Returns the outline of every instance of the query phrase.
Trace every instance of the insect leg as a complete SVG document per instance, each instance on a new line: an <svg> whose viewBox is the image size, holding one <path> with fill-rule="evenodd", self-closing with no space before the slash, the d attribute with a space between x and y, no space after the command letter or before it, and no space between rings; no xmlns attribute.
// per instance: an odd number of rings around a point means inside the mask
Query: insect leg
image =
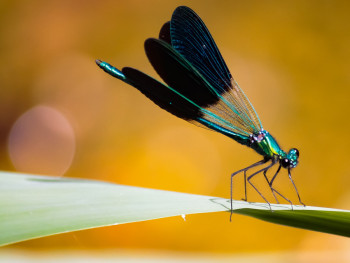
<svg viewBox="0 0 350 263"><path fill-rule="evenodd" d="M270 207L270 211L271 209L272 211L270 203L268 201L262 194L253 184L253 183L249 181L256 175L262 172L265 172L266 171L276 164L276 162L273 158L271 164L266 167L263 168L249 176L247 180L250 185L254 188L265 201L269 206Z"/></svg>
<svg viewBox="0 0 350 263"><path fill-rule="evenodd" d="M268 184L275 199L277 204L279 204L279 202L276 196L272 187L271 188L271 184L268 179L266 175L266 174L268 170L265 170L263 173L264 176Z"/></svg>
<svg viewBox="0 0 350 263"><path fill-rule="evenodd" d="M246 201L247 201L247 182L246 184L247 175L246 174L247 170L244 170L244 183L245 197L245 198L241 200Z"/></svg>
<svg viewBox="0 0 350 263"><path fill-rule="evenodd" d="M279 173L281 168L281 164L280 164L278 169L277 170L275 174L272 178L270 182L270 187L272 191L273 192L277 193L277 194L291 204L292 209L293 211L293 204L289 199L284 196L278 191L274 188L273 187L272 185L274 181Z"/></svg>
<svg viewBox="0 0 350 263"><path fill-rule="evenodd" d="M306 206L301 200L301 199L295 184L291 176L291 174L290 169L291 171L290 167L288 170L288 174L289 178L293 185L298 197L300 204L303 204L301 205Z"/></svg>
<svg viewBox="0 0 350 263"><path fill-rule="evenodd" d="M245 183L245 202L247 199L246 182L246 171L256 166L262 165L268 161L268 159L264 159L251 165L247 167L237 171L232 174L231 177L230 201L231 209L230 222L232 217L233 211L233 177L238 174L242 172L244 172L245 178L244 177Z"/></svg>

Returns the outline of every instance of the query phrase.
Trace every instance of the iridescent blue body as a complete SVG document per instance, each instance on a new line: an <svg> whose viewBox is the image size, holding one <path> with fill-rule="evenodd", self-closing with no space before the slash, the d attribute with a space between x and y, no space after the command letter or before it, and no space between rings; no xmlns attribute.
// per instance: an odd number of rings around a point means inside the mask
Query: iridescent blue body
<svg viewBox="0 0 350 263"><path fill-rule="evenodd" d="M277 202L276 193L292 204L290 200L283 196L273 187L273 183L281 168L285 168L301 202L298 192L291 177L291 171L298 163L299 151L294 148L287 153L282 150L273 136L264 130L257 114L246 96L232 77L211 35L203 22L195 12L188 7L180 6L174 11L171 21L164 24L160 31L159 39L150 38L145 41L146 54L153 67L167 85L164 84L133 68L126 67L120 70L101 60L95 60L99 67L109 74L133 86L154 102L158 106L174 115L197 125L211 129L229 137L241 144L251 148L264 157L262 160L231 175L231 212L232 210L232 179L237 174L243 172L245 179L245 200L247 200L246 181L254 188L269 205L267 200L251 182L251 178L259 173L263 173ZM267 179L266 172L276 164L280 165L271 180ZM247 177L247 171L252 168L270 162L270 164Z"/></svg>

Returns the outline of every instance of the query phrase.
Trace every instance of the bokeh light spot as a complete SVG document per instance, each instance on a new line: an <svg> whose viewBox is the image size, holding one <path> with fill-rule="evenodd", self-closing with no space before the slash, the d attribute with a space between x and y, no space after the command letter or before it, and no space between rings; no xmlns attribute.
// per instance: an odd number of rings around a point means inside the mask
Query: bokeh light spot
<svg viewBox="0 0 350 263"><path fill-rule="evenodd" d="M45 106L36 106L23 114L14 124L10 132L8 143L9 154L12 162L17 170L23 172L56 175L61 175L65 173L72 163L75 151L75 139L74 132L68 120L60 112L53 108Z"/></svg>

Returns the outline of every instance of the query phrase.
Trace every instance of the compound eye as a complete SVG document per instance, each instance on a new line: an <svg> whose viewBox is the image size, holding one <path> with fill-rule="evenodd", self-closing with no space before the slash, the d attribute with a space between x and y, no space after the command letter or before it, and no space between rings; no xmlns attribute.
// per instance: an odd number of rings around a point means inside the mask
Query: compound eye
<svg viewBox="0 0 350 263"><path fill-rule="evenodd" d="M281 160L281 165L285 168L289 167L290 164L289 159L286 158Z"/></svg>
<svg viewBox="0 0 350 263"><path fill-rule="evenodd" d="M294 148L290 151L294 151L295 155L298 157L299 157L299 153L298 149Z"/></svg>

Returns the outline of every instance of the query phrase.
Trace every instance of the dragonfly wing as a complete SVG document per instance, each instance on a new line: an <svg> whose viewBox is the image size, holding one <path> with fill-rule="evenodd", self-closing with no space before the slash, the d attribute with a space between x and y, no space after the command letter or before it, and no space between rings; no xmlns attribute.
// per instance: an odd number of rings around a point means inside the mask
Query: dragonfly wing
<svg viewBox="0 0 350 263"><path fill-rule="evenodd" d="M200 117L208 121L233 132L248 136L253 133L251 131L247 131L245 123L240 118L237 111L237 118L231 120L233 113L227 109L223 107L220 101L223 97L219 95L206 79L182 56L168 44L162 40L150 38L145 41L145 48L146 54L150 62L156 71L173 92L189 101L195 105L200 109L201 114L202 115L192 119L192 122L198 122ZM205 125L208 127L214 129L211 125Z"/></svg>
<svg viewBox="0 0 350 263"><path fill-rule="evenodd" d="M148 58L153 67L162 79L172 88L185 97L202 107L206 107L217 102L219 98L210 88L208 82L198 73L196 69L168 44L161 40L150 38L145 41L145 50Z"/></svg>
<svg viewBox="0 0 350 263"><path fill-rule="evenodd" d="M124 67L118 76L122 76L120 79L133 86L136 88L151 100L157 105L167 111L178 117L186 120L199 126L211 129L221 133L234 139L238 142L245 145L249 145L249 136L235 132L226 124L226 129L224 123L217 117L209 112L206 112L200 107L171 88L166 86L158 81L143 73L134 68Z"/></svg>
<svg viewBox="0 0 350 263"><path fill-rule="evenodd" d="M204 23L196 13L189 8L184 6L179 6L174 12L172 16L170 28L171 41L173 48L184 57L212 84L214 84L219 93L226 91L230 85L231 79L232 77L212 37Z"/></svg>
<svg viewBox="0 0 350 263"><path fill-rule="evenodd" d="M172 47L178 52L206 79L210 86L220 98L217 104L211 106L221 111L226 111L234 125L246 126L246 130L252 133L255 133L263 129L259 118L253 107L244 93L233 79L223 58L218 48L209 31L201 19L194 11L189 8L184 6L179 6L174 12L170 24L170 36Z"/></svg>
<svg viewBox="0 0 350 263"><path fill-rule="evenodd" d="M124 74L126 82L136 88L147 97L160 107L165 110L180 118L187 120L192 120L197 119L202 117L202 113L200 112L200 108L194 105L194 104L183 97L175 93L174 91L158 81L143 73L138 70L133 68L126 67L122 69L122 73Z"/></svg>
<svg viewBox="0 0 350 263"><path fill-rule="evenodd" d="M107 73L135 87L157 105L163 109L178 117L200 126L214 130L232 138L238 142L248 146L249 142L249 133L239 127L234 126L226 119L225 112L210 110L205 109L211 105L216 103L219 99L218 95L209 87L210 85L190 63L185 59L168 44L162 40L154 39L148 39L145 43L146 54L154 67L159 74L169 86L167 86L147 75L133 68L125 67L121 71L109 64L100 60L96 60L97 65Z"/></svg>
<svg viewBox="0 0 350 263"><path fill-rule="evenodd" d="M159 34L159 39L160 39L171 45L170 27L170 21L169 21L165 23L162 27Z"/></svg>

